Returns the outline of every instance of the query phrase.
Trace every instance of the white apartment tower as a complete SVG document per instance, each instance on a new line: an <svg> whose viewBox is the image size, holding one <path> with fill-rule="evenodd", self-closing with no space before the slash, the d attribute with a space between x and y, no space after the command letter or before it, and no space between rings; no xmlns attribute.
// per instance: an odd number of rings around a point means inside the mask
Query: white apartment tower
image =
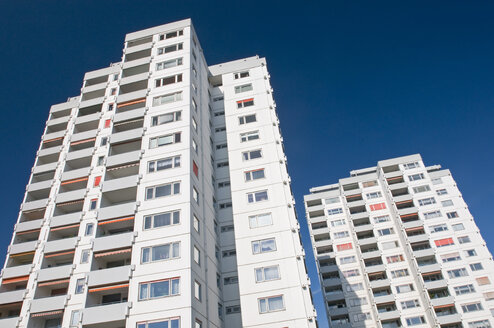
<svg viewBox="0 0 494 328"><path fill-rule="evenodd" d="M340 179L339 183L313 188L305 198L306 212L328 317L333 328L352 327L393 327L488 328L494 325L494 264L490 253L449 170L443 169L438 165L426 167L420 155L413 155L378 162L376 167L352 171L349 178Z"/></svg>
<svg viewBox="0 0 494 328"><path fill-rule="evenodd" d="M265 59L253 57L208 67L190 19L127 34L121 62L85 74L81 95L52 106L18 218L0 281L0 327L45 328L56 327L115 328L316 327L315 312L312 302L283 146Z"/></svg>

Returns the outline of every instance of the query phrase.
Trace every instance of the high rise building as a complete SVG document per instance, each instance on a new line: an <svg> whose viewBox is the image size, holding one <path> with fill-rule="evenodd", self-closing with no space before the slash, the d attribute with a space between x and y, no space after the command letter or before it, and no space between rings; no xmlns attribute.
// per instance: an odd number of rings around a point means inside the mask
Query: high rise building
<svg viewBox="0 0 494 328"><path fill-rule="evenodd" d="M316 327L315 314L312 302L283 146L265 59L252 57L208 67L190 19L127 34L121 62L85 74L81 94L51 108L14 231L1 278L0 297L0 327L176 328L181 327Z"/></svg>
<svg viewBox="0 0 494 328"><path fill-rule="evenodd" d="M374 167L349 172L351 177L340 179L338 183L314 188L305 197L306 212L328 316L333 327L399 327L404 326L454 328L460 327L471 328L491 327L494 323L494 266L491 255L449 170L443 169L438 165L426 167L419 154L381 161Z"/></svg>

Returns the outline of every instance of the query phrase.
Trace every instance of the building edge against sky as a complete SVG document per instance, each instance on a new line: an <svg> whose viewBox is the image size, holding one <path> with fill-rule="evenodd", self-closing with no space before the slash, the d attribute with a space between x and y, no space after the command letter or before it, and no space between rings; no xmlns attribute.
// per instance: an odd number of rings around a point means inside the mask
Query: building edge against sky
<svg viewBox="0 0 494 328"><path fill-rule="evenodd" d="M69 98L67 102L52 106L36 157L2 273L0 291L0 327L134 327L143 328L159 322L170 327L317 327L294 206L280 129L265 59L252 57L207 67L192 21L188 19L127 34L121 62L85 74L80 96Z"/></svg>
<svg viewBox="0 0 494 328"><path fill-rule="evenodd" d="M394 327L405 326L455 328L459 327L486 328L493 324L494 300L494 264L490 253L449 170L443 169L439 165L425 166L421 156L417 154L378 162L376 167L350 171L350 177L341 179L334 184L311 188L310 193L304 197L309 228L327 314L332 327Z"/></svg>

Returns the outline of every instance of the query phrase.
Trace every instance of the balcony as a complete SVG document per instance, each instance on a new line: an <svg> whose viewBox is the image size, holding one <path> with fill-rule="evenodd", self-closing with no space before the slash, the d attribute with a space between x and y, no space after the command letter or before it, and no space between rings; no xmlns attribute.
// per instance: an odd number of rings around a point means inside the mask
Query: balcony
<svg viewBox="0 0 494 328"><path fill-rule="evenodd" d="M427 234L423 233L424 234L420 234L409 236L408 239L410 243L415 243L427 241L429 240L429 238Z"/></svg>
<svg viewBox="0 0 494 328"><path fill-rule="evenodd" d="M94 271L89 272L88 285L90 287L106 285L128 282L132 274L132 267L129 265L123 266Z"/></svg>
<svg viewBox="0 0 494 328"><path fill-rule="evenodd" d="M79 237L71 237L73 238L69 238L57 240L46 242L44 250L45 253L52 253L64 251L74 249L79 241Z"/></svg>
<svg viewBox="0 0 494 328"><path fill-rule="evenodd" d="M27 276L31 273L33 266L32 264L27 264L18 266L11 267L7 267L3 269L2 274L2 278L5 279Z"/></svg>
<svg viewBox="0 0 494 328"><path fill-rule="evenodd" d="M441 270L441 266L439 263L436 263L432 264L419 264L419 271L422 273L428 273L432 272L439 271Z"/></svg>
<svg viewBox="0 0 494 328"><path fill-rule="evenodd" d="M83 100L87 100L88 96L89 98L92 92L100 91L92 98L101 97L101 90L103 91L103 95L105 94L104 92L106 88L108 85L108 81L106 80L96 84L85 84L82 90L82 91L86 98L86 99Z"/></svg>
<svg viewBox="0 0 494 328"><path fill-rule="evenodd" d="M137 187L138 184L140 180L140 176L136 174L136 175L127 176L110 180L105 180L102 185L102 192L109 192L122 189ZM138 166L133 166L135 167L129 167L123 170L137 169L138 172Z"/></svg>
<svg viewBox="0 0 494 328"><path fill-rule="evenodd" d="M34 240L32 241L16 244L12 244L10 247L9 254L13 255L18 254L33 252L35 251L39 243L39 241L38 240Z"/></svg>
<svg viewBox="0 0 494 328"><path fill-rule="evenodd" d="M141 152L141 144L142 140L141 139L133 141L117 144L114 143L110 145L110 155L109 160L114 156L131 152L134 153L137 151Z"/></svg>
<svg viewBox="0 0 494 328"><path fill-rule="evenodd" d="M97 128L93 130L88 131L77 133L78 134L73 134L70 141L71 141L71 144L77 142L89 139L91 139L95 138L98 132Z"/></svg>
<svg viewBox="0 0 494 328"><path fill-rule="evenodd" d="M29 192L39 191L45 189L51 189L52 186L54 182L54 179L48 179L48 180L32 183L31 183L28 185L26 190Z"/></svg>
<svg viewBox="0 0 494 328"><path fill-rule="evenodd" d="M125 55L141 51L150 50L153 45L152 38L151 36L132 41L127 42L127 46L124 50Z"/></svg>
<svg viewBox="0 0 494 328"><path fill-rule="evenodd" d="M342 281L339 277L329 278L323 279L323 286L327 287L332 286L334 286L341 285Z"/></svg>
<svg viewBox="0 0 494 328"><path fill-rule="evenodd" d="M132 76L139 75L145 73L149 74L150 68L149 70L150 66L149 60L144 60L144 63L139 65L135 65L131 67L123 69L122 72L122 79L124 79Z"/></svg>
<svg viewBox="0 0 494 328"><path fill-rule="evenodd" d="M111 191L106 192L102 193L102 196L100 205L101 209L109 207L131 203L136 203L136 199L137 187L128 188ZM112 216L113 219L117 216Z"/></svg>
<svg viewBox="0 0 494 328"><path fill-rule="evenodd" d="M71 266L73 263L75 250L71 250L69 251L64 251L55 253L47 254L45 253L41 268L43 269L66 266Z"/></svg>
<svg viewBox="0 0 494 328"><path fill-rule="evenodd" d="M68 168L66 165L66 171L62 173L61 181L69 181L81 178L86 177L90 174L90 169L92 168L88 167L76 168L72 170L67 170Z"/></svg>
<svg viewBox="0 0 494 328"><path fill-rule="evenodd" d="M81 117L91 115L96 113L100 113L102 109L102 105L100 104L95 104L95 105L83 107L79 108L78 115L78 117Z"/></svg>
<svg viewBox="0 0 494 328"><path fill-rule="evenodd" d="M67 295L61 295L57 296L35 299L31 300L31 306L30 310L31 314L38 313L55 311L56 310L63 310L66 304L67 299Z"/></svg>
<svg viewBox="0 0 494 328"><path fill-rule="evenodd" d="M423 222L420 220L414 220L416 221L411 221L405 222L403 223L403 227L407 230L416 228L421 227L423 227Z"/></svg>
<svg viewBox="0 0 494 328"><path fill-rule="evenodd" d="M38 174L50 171L55 171L58 165L58 162L52 162L54 163L45 164L37 166L34 167L32 171L33 174Z"/></svg>
<svg viewBox="0 0 494 328"><path fill-rule="evenodd" d="M136 129L130 130L113 134L111 136L110 140L111 144L116 144L133 140L140 139L141 139L144 133L144 129L142 128L138 128Z"/></svg>
<svg viewBox="0 0 494 328"><path fill-rule="evenodd" d="M392 311L382 312L378 313L378 316L379 320L389 320L397 318L400 318L400 313L398 310L394 310Z"/></svg>
<svg viewBox="0 0 494 328"><path fill-rule="evenodd" d="M42 149L40 149L37 153L38 156L45 156L55 154L60 154L62 147L62 145L58 145L58 146Z"/></svg>
<svg viewBox="0 0 494 328"><path fill-rule="evenodd" d="M405 217L409 215L418 213L418 209L415 207L409 207L407 208L400 209L399 208L398 213L400 216L401 217Z"/></svg>
<svg viewBox="0 0 494 328"><path fill-rule="evenodd" d="M117 205L105 207L98 210L98 221L102 221L110 219L115 218L130 216L134 216L137 208L137 202L133 202L125 203Z"/></svg>
<svg viewBox="0 0 494 328"><path fill-rule="evenodd" d="M72 191L61 193L56 196L56 203L64 203L82 199L84 198L87 192L87 189L83 188L85 189L80 189Z"/></svg>
<svg viewBox="0 0 494 328"><path fill-rule="evenodd" d="M136 119L141 118L143 117L147 110L144 106L144 103L140 103L141 107L135 109L129 108L125 108L128 110L119 110L115 115L114 119L114 123L118 123L123 122L128 120L132 120Z"/></svg>
<svg viewBox="0 0 494 328"><path fill-rule="evenodd" d="M0 311L5 312L6 309L8 313L12 311L19 314L13 315L12 317L8 317L7 313L5 318L0 316L0 327L7 327L5 328L12 327L17 327L18 325L19 320L19 316L21 308L22 305L16 309L9 309L2 307Z"/></svg>
<svg viewBox="0 0 494 328"><path fill-rule="evenodd" d="M447 280L443 279L444 280L428 281L424 282L425 286L426 289L428 290L432 289L443 288L447 287Z"/></svg>
<svg viewBox="0 0 494 328"><path fill-rule="evenodd" d="M94 148L86 148L80 150L69 152L66 157L66 161L71 161L79 159L90 158L90 160L94 152Z"/></svg>
<svg viewBox="0 0 494 328"><path fill-rule="evenodd" d="M140 49L140 47L146 46L144 47L146 48L141 50L128 53L127 52L131 51L131 48L127 50L126 48L125 53L126 51L124 61L125 63L145 58L147 58L151 57L151 46L146 44L142 45L142 44L135 49Z"/></svg>
<svg viewBox="0 0 494 328"><path fill-rule="evenodd" d="M386 269L384 264L375 264L377 265L367 266L365 268L366 272L370 274L375 273L382 272Z"/></svg>
<svg viewBox="0 0 494 328"><path fill-rule="evenodd" d="M365 260L381 256L381 251L379 250L373 250L375 251L363 252L362 253L362 258Z"/></svg>
<svg viewBox="0 0 494 328"><path fill-rule="evenodd" d="M53 228L67 225L71 225L79 223L82 219L82 212L74 212L76 213L71 213L63 215L56 216L51 218L50 221L50 228Z"/></svg>
<svg viewBox="0 0 494 328"><path fill-rule="evenodd" d="M38 271L37 281L42 282L58 280L62 279L69 278L75 266L71 265L61 265L63 266L59 266L47 268L42 269Z"/></svg>
<svg viewBox="0 0 494 328"><path fill-rule="evenodd" d="M374 237L367 237L369 238L359 239L358 241L359 245L363 246L371 244L375 244L377 243L377 239Z"/></svg>
<svg viewBox="0 0 494 328"><path fill-rule="evenodd" d="M369 217L369 215L365 210L364 212L352 213L351 215L351 219L353 220L357 220L364 219Z"/></svg>
<svg viewBox="0 0 494 328"><path fill-rule="evenodd" d="M433 307L445 306L446 305L451 304L455 304L455 301L453 296L446 296L442 297L437 297L435 298L431 297L431 303Z"/></svg>
<svg viewBox="0 0 494 328"><path fill-rule="evenodd" d="M49 199L48 198L44 199L36 200L24 202L21 206L21 211L31 211L44 208L46 207L49 201Z"/></svg>
<svg viewBox="0 0 494 328"><path fill-rule="evenodd" d="M371 224L366 224L355 226L355 223L354 226L354 231L357 233L365 231L369 231L373 229L373 225Z"/></svg>
<svg viewBox="0 0 494 328"><path fill-rule="evenodd" d="M130 163L137 162L141 159L142 151L140 150L136 150L134 151L128 152L121 154L108 157L106 165L110 168L113 167L117 166L121 166Z"/></svg>
<svg viewBox="0 0 494 328"><path fill-rule="evenodd" d="M57 139L63 138L65 136L66 132L66 130L62 130L60 131L44 134L41 140L45 141Z"/></svg>
<svg viewBox="0 0 494 328"><path fill-rule="evenodd" d="M27 231L36 230L40 229L44 221L44 219L39 219L35 220L17 223L15 229L16 233L27 232Z"/></svg>
<svg viewBox="0 0 494 328"><path fill-rule="evenodd" d="M390 286L390 280L388 279L381 279L383 280L378 280L370 281L370 287L373 289L385 287ZM379 296L380 297L383 295ZM388 301L383 301L386 302Z"/></svg>
<svg viewBox="0 0 494 328"><path fill-rule="evenodd" d="M434 249L430 248L427 249L415 250L413 252L415 258L419 258L423 257L434 256L435 252Z"/></svg>
<svg viewBox="0 0 494 328"><path fill-rule="evenodd" d="M134 232L127 232L127 233L112 235L104 237L96 238L93 243L93 252L99 252L114 249L124 248L128 248L132 246L135 237Z"/></svg>
<svg viewBox="0 0 494 328"><path fill-rule="evenodd" d="M4 305L14 303L22 302L24 298L27 291L26 289L21 289L23 290L17 290L5 292L0 293L0 305Z"/></svg>
<svg viewBox="0 0 494 328"><path fill-rule="evenodd" d="M336 291L332 292L326 292L325 295L325 300L328 301L343 300L345 299L345 295L344 295L343 291Z"/></svg>
<svg viewBox="0 0 494 328"><path fill-rule="evenodd" d="M445 314L441 315L437 314L437 320L440 325L445 325L457 323L461 324L462 321L461 316L459 313L453 313L449 314Z"/></svg>
<svg viewBox="0 0 494 328"><path fill-rule="evenodd" d="M86 308L84 310L82 318L82 322L83 326L92 325L98 325L90 327L109 328L121 326L121 327L125 326L125 320L129 313L132 302L124 302L123 303L119 303L104 305L97 306Z"/></svg>
<svg viewBox="0 0 494 328"><path fill-rule="evenodd" d="M82 93L83 91L81 98L81 103L91 100L101 98L105 96L106 86L106 82L105 84L101 83L101 84L93 86L91 89L91 87L87 87L83 88ZM98 87L100 88L94 91L88 91L88 89L90 90L94 88L98 88Z"/></svg>

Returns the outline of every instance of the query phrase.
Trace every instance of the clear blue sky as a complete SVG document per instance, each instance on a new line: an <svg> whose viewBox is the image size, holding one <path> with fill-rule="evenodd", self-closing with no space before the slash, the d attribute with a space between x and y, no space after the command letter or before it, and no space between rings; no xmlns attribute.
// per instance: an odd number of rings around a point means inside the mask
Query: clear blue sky
<svg viewBox="0 0 494 328"><path fill-rule="evenodd" d="M84 72L104 67L120 60L125 33L189 17L193 19L209 65L257 54L267 58L279 114L305 247L310 250L303 206L303 196L311 186L332 183L347 175L349 170L375 165L378 160L420 152L428 165L439 164L451 170L489 246L494 246L494 236L487 232L494 227L492 218L494 193L493 147L494 91L494 1L272 1L137 1L133 0L35 1L16 0L0 2L1 86L3 159L0 163L4 176L1 191L3 210L0 235L0 257L4 256L48 113L50 105L79 94ZM322 328L326 326L312 255L307 257L308 265Z"/></svg>

